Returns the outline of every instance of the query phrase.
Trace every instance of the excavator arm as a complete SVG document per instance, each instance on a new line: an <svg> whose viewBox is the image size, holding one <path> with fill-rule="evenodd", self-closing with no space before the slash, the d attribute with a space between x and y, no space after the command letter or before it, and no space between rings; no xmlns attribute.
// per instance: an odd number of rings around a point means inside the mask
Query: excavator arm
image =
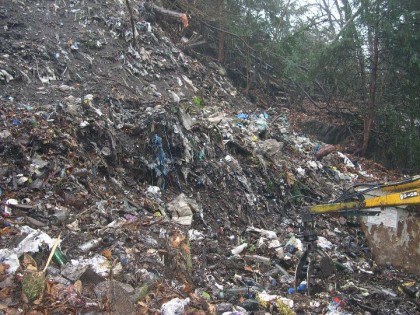
<svg viewBox="0 0 420 315"><path fill-rule="evenodd" d="M315 245L318 238L315 232L314 220L314 216L319 214L340 213L347 215L373 215L377 214L387 207L416 205L420 205L420 176L416 176L411 178L399 181L384 183L379 183L359 184L352 187L352 189L346 192L334 202L330 203L311 206L303 208L301 213L302 223L302 239L306 245L306 249L300 259L295 271L295 287L298 287L302 281L306 281L307 293L315 292L316 287L322 285L331 289L331 283L335 283L335 265L326 253Z"/></svg>
<svg viewBox="0 0 420 315"><path fill-rule="evenodd" d="M314 214L321 214L325 213L353 211L380 207L403 206L420 204L420 176L417 176L404 181L392 182L386 184L366 185L360 185L353 187L356 191L350 195L358 198L358 200L352 201L337 202L326 204L322 204L309 207L309 211ZM369 197L365 196L370 193L377 193L379 196Z"/></svg>

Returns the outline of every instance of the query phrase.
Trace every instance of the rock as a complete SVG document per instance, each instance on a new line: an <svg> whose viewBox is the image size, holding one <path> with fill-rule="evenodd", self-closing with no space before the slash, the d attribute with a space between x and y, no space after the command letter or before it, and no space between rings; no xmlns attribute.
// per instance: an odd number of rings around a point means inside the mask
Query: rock
<svg viewBox="0 0 420 315"><path fill-rule="evenodd" d="M133 287L127 284L114 280L112 281L104 281L100 283L95 286L94 291L97 297L101 300L105 298L109 299L109 305L113 314L118 314L122 315L129 314L134 314L136 310L135 302L137 302L137 298Z"/></svg>

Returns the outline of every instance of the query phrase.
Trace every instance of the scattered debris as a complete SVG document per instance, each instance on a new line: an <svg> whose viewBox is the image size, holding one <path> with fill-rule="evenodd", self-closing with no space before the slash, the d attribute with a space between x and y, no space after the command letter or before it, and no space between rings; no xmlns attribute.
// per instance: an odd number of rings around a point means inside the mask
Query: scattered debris
<svg viewBox="0 0 420 315"><path fill-rule="evenodd" d="M299 234L300 220L299 209L315 200L329 202L357 181L383 180L388 174L375 167L369 168L336 149L316 148L319 143L292 130L286 108L258 109L239 93L220 66L188 56L173 43L157 24L147 21L149 12L140 1L134 9L137 47L130 45L133 36L128 13L123 2L61 1L54 3L42 0L34 7L22 1L12 1L0 5L2 47L0 57L0 155L1 240L0 261L0 312L14 314L24 308L26 313L164 314L201 313L247 314L258 311L282 314L320 313L339 314L368 312L381 314L414 313L418 311L419 279L390 264L379 266L373 261L358 221L337 216L317 218L318 245L333 258L340 275L337 290L324 290L313 296L304 295L307 284L294 285L293 273L304 249ZM175 16L185 29L188 25L187 15L178 12ZM165 14L166 10L151 3L153 10ZM61 240L53 251L54 239L61 233Z"/></svg>

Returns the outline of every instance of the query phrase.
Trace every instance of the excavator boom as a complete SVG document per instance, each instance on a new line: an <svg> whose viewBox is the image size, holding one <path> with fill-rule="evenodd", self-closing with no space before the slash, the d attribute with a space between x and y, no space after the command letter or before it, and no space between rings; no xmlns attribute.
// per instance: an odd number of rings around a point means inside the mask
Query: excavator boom
<svg viewBox="0 0 420 315"><path fill-rule="evenodd" d="M420 175L403 181L393 182L385 184L369 185L361 185L354 187L358 192L351 194L359 199L358 200L352 201L337 202L326 204L322 204L309 207L309 211L314 214L320 214L325 213L354 211L373 208L382 207L413 205L420 204ZM366 198L365 194L370 193L376 192L381 195L372 197Z"/></svg>
<svg viewBox="0 0 420 315"><path fill-rule="evenodd" d="M315 223L314 216L319 214L336 213L342 213L348 215L360 215L358 216L377 214L384 210L384 208L390 207L416 205L420 205L420 176L416 176L411 178L399 181L386 183L378 183L358 184L341 196L335 202L305 207L301 210L302 226L301 231L303 240L306 248L299 260L295 273L295 289L304 281L306 282L306 290L308 294L315 293L319 287L330 290L335 288L336 280L335 264L325 251L317 246L316 242L318 238L315 232Z"/></svg>

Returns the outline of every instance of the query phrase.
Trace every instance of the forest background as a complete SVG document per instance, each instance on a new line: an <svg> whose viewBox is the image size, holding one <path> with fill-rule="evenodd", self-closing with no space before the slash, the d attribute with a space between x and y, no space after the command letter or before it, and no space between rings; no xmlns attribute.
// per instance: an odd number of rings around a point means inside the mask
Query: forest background
<svg viewBox="0 0 420 315"><path fill-rule="evenodd" d="M225 68L228 74L252 100L269 106L282 106L272 101L275 95L289 106L305 111L309 106L345 122L346 133L353 144L353 152L373 159L390 168L398 168L410 173L417 173L420 168L420 2L407 0L313 0L309 1L287 0L168 0L163 5L171 10L188 13L189 25L182 33L185 48L196 54L218 60Z"/></svg>

